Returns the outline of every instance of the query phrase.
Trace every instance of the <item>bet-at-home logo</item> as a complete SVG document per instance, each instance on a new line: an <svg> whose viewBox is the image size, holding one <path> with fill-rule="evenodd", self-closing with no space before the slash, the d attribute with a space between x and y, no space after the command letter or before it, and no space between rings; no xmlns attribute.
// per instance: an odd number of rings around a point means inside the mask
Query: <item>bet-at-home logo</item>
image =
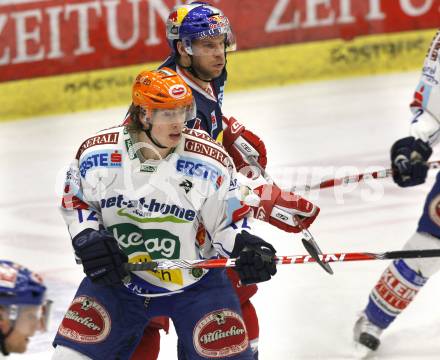
<svg viewBox="0 0 440 360"><path fill-rule="evenodd" d="M131 199L125 198L121 193L117 196L101 199L101 209L109 209L114 207L119 208L116 213L122 217L126 217L132 220L140 223L161 222L186 223L191 222L195 219L196 213L194 210L181 207L174 204L161 203L154 198L152 199L148 199L144 197L137 199ZM156 216L158 215L166 215L164 216Z"/></svg>
<svg viewBox="0 0 440 360"><path fill-rule="evenodd" d="M127 223L111 226L108 228L113 234L124 252L128 256L134 253L148 253L152 260L164 258L169 259L175 259L180 258L180 241L178 236L176 236L165 230L155 229L141 229L135 225Z"/></svg>

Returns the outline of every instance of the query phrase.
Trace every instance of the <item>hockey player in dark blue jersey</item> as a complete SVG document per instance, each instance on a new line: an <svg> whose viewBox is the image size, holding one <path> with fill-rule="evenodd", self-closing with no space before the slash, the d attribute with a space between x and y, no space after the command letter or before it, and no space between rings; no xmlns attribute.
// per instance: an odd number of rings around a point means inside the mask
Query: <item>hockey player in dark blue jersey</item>
<svg viewBox="0 0 440 360"><path fill-rule="evenodd" d="M181 75L194 91L197 108L197 118L187 125L192 128L202 128L214 139L220 142L223 128L221 108L225 83L227 78L226 63L226 53L236 49L235 39L227 17L218 9L201 3L192 4L176 7L169 16L167 22L167 37L172 53L161 66L173 68Z"/></svg>
<svg viewBox="0 0 440 360"><path fill-rule="evenodd" d="M214 139L223 145L233 160L237 170L247 177L254 179L259 178L260 170L248 162L247 157L251 156L265 169L267 161L265 145L259 137L247 129L234 118L227 118L222 112L222 103L227 75L226 65L227 53L236 50L236 42L229 20L221 10L204 2L194 2L190 4L176 6L169 15L166 26L166 34L171 50L171 54L160 67L168 67L176 71L192 89L197 108L197 115L195 119L187 123L187 127L205 130ZM303 225L308 228L319 213L319 208L306 200L296 201L289 201L294 195L294 199L300 198L295 195L283 192L276 188L272 191L272 185L261 185L255 191L259 194L264 193L270 195L264 206L264 210L257 213L266 215L260 219L289 232L298 232L299 228L292 223L292 214L299 214L303 219ZM258 346L259 326L256 312L250 300L257 290L256 284L241 286L238 278L232 270L227 272L240 300L242 313L255 359L258 359ZM158 328L168 328L163 320L156 319L146 330L144 338L131 360L154 360L159 350ZM272 209L281 206L288 211L286 223L271 216ZM185 359L185 355L181 352L178 359Z"/></svg>
<svg viewBox="0 0 440 360"><path fill-rule="evenodd" d="M227 74L226 66L227 60L227 53L236 50L236 41L228 19L219 9L201 2L196 2L188 5L177 6L170 14L167 21L167 37L172 53L160 67L169 67L176 70L193 90L197 108L197 117L188 124L189 128L203 129L214 139L223 145L234 160L237 170L246 171L248 176L257 176L259 171L253 168L233 145L240 136L240 141L245 144L245 148L249 151L248 155L253 156L264 169L267 163L265 146L262 140L234 119L225 117L222 112L222 104Z"/></svg>

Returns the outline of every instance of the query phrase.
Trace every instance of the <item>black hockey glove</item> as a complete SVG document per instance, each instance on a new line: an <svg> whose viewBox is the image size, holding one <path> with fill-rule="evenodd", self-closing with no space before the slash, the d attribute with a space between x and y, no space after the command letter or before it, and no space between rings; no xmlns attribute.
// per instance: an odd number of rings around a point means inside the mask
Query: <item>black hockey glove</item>
<svg viewBox="0 0 440 360"><path fill-rule="evenodd" d="M274 258L276 251L273 246L260 238L243 230L241 234L237 234L234 247L231 256L233 258L238 258L234 269L239 275L241 283L245 285L267 281L277 272L276 265L274 261Z"/></svg>
<svg viewBox="0 0 440 360"><path fill-rule="evenodd" d="M86 229L73 238L72 243L76 254L82 262L84 272L94 283L104 285L117 285L121 284L123 279L129 275L128 271L124 269L123 264L128 262L128 258L119 247L117 241L108 231L103 229L98 231L90 229Z"/></svg>
<svg viewBox="0 0 440 360"><path fill-rule="evenodd" d="M427 161L432 153L432 150L429 144L419 139L416 140L414 137L405 137L395 142L391 149L391 158L394 182L403 187L415 186L425 182L427 176L428 168Z"/></svg>

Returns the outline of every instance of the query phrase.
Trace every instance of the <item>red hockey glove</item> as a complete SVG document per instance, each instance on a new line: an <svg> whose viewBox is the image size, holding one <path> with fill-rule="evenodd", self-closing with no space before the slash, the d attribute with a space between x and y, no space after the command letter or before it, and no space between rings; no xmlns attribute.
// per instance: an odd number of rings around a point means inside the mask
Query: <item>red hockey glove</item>
<svg viewBox="0 0 440 360"><path fill-rule="evenodd" d="M301 229L293 218L297 214L301 220L303 228L308 228L316 218L320 211L319 207L308 201L300 196L293 193L283 191L275 185L262 185L253 190L261 199L258 207L253 207L254 211L254 217L267 222L287 232L299 233Z"/></svg>
<svg viewBox="0 0 440 360"><path fill-rule="evenodd" d="M247 157L251 156L255 158L260 165L265 169L267 162L267 152L263 141L255 134L248 130L233 117L229 118L223 117L223 145L229 154L231 156L238 171L250 178L256 178L260 174L259 170L249 164Z"/></svg>

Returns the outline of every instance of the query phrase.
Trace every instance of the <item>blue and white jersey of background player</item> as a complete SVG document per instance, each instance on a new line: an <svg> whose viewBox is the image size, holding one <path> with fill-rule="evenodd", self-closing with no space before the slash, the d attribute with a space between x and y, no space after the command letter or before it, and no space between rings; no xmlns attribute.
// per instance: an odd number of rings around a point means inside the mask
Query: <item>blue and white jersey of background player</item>
<svg viewBox="0 0 440 360"><path fill-rule="evenodd" d="M413 102L411 105L411 109L414 115L411 122L410 134L415 137L427 142L431 145L438 143L440 132L440 31L438 31L425 58L421 79L416 89Z"/></svg>
<svg viewBox="0 0 440 360"><path fill-rule="evenodd" d="M413 116L411 120L410 135L429 143L431 146L439 143L440 127L440 31L438 31L425 58L421 78L414 95L414 100L411 105L411 109ZM427 198L424 208L423 214L419 222L418 231L428 233L440 238L440 172L435 183Z"/></svg>
<svg viewBox="0 0 440 360"><path fill-rule="evenodd" d="M203 89L190 78L187 71L179 65L177 65L174 57L170 55L160 67L168 67L176 71L193 90L193 95L195 99L197 108L197 115L196 119L191 121L187 124L188 128L192 128L201 129L207 132L212 138L221 143L223 139L223 134L222 113L221 109L223 98L225 85L227 77L227 73L225 69L220 76L212 81L211 81L209 89Z"/></svg>

